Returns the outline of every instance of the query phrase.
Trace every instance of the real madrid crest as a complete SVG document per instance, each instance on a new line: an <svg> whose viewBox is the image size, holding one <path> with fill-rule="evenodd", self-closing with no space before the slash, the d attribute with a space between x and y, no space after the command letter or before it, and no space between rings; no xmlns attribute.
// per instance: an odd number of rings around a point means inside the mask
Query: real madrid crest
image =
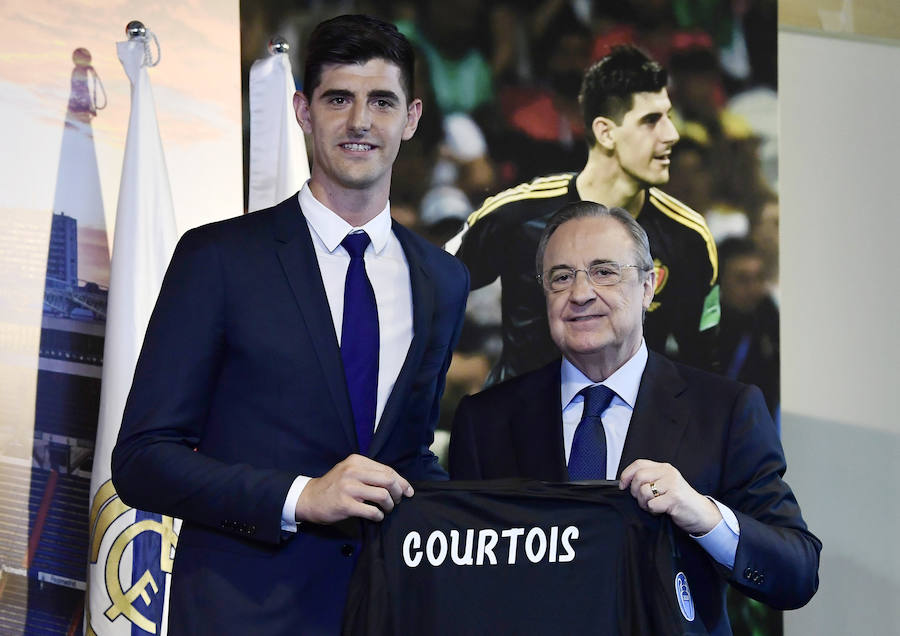
<svg viewBox="0 0 900 636"><path fill-rule="evenodd" d="M92 502L90 520L91 528L90 565L103 567L104 573L103 581L110 604L103 613L110 622L122 615L134 625L151 634L158 634L160 626L140 612L136 603L138 599L147 608L165 587L165 579L172 571L173 559L177 538L172 517L162 516L161 520L143 519L129 524L116 522L132 509L122 502L115 491L112 482L108 480L98 490ZM147 532L158 534L161 540L159 559L159 570L163 573L162 580L157 580L149 569L135 575L123 584L122 577L123 572L122 561L127 549L138 537ZM101 545L109 545L104 563L99 563L101 556ZM85 632L90 635L95 633L89 615Z"/></svg>

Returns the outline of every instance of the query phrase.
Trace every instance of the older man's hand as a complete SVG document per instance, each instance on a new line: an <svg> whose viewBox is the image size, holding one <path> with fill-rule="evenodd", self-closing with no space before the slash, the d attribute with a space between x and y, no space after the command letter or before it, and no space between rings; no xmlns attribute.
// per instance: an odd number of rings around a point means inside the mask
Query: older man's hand
<svg viewBox="0 0 900 636"><path fill-rule="evenodd" d="M629 489L641 508L653 514L668 514L678 527L693 535L700 536L712 530L721 520L722 516L717 507L712 501L692 488L677 469L670 464L641 459L635 461L623 470L619 485L622 490Z"/></svg>

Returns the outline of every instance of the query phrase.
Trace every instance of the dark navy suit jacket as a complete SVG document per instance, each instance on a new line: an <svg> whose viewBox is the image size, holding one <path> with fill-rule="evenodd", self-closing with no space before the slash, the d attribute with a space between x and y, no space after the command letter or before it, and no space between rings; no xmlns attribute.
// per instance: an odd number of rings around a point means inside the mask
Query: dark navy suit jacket
<svg viewBox="0 0 900 636"><path fill-rule="evenodd" d="M310 234L296 195L274 207L186 232L175 251L147 331L112 460L113 481L119 495L132 507L183 518L173 573L169 624L171 634L337 634L350 575L358 552L358 521L328 526L303 523L297 535L280 530L281 511L289 488L297 474L319 477L357 449L354 425L337 341ZM408 259L413 303L413 340L373 439L369 455L412 481L447 478L430 449L450 356L460 332L468 287L468 271L455 259L395 223L393 229Z"/></svg>
<svg viewBox="0 0 900 636"><path fill-rule="evenodd" d="M808 531L794 495L782 477L787 467L778 434L759 389L675 363L651 351L641 382L617 474L635 460L642 459L671 463L698 492L713 497L733 509L741 527L733 571L721 567L685 533L678 533L683 562L700 618L711 634L731 634L724 599L726 581L747 595L781 610L805 605L817 589L820 541ZM491 479L520 477L551 481L567 481L560 402L560 360L461 400L452 429L449 466L452 479Z"/></svg>

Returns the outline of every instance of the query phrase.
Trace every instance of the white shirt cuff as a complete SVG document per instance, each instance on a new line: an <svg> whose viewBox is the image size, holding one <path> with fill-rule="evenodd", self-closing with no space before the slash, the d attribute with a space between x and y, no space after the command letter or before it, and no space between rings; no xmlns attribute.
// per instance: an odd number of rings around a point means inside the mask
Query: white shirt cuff
<svg viewBox="0 0 900 636"><path fill-rule="evenodd" d="M731 509L712 498L708 497L718 508L723 518L714 528L704 535L698 536L691 535L710 556L716 561L729 569L733 568L739 539L740 531L739 523L734 513Z"/></svg>
<svg viewBox="0 0 900 636"><path fill-rule="evenodd" d="M303 490L312 478L301 475L295 478L288 492L282 509L281 522L281 530L295 533L297 532L296 511L296 505Z"/></svg>

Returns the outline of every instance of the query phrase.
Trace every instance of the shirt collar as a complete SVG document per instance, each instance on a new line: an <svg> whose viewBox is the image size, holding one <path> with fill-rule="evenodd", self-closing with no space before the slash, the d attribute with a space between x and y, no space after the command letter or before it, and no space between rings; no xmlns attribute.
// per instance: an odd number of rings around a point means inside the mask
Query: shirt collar
<svg viewBox="0 0 900 636"><path fill-rule="evenodd" d="M640 349L623 365L601 383L593 382L564 357L562 361L561 374L561 408L565 409L578 395L581 390L595 384L602 384L608 387L633 410L641 380L648 358L648 351L645 343L642 339Z"/></svg>
<svg viewBox="0 0 900 636"><path fill-rule="evenodd" d="M316 199L309 188L308 180L299 193L299 202L305 217L311 227L330 253L334 252L347 235L356 230L364 230L368 235L375 253L380 253L386 246L390 237L391 229L390 202L386 204L385 208L366 224L358 228L351 225Z"/></svg>

